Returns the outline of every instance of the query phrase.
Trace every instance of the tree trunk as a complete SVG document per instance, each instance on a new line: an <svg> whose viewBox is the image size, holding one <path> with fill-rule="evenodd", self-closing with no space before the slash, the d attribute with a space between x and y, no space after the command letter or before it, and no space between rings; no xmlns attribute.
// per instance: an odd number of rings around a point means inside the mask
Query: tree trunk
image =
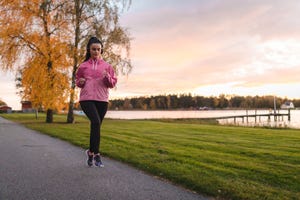
<svg viewBox="0 0 300 200"><path fill-rule="evenodd" d="M74 121L74 116L73 112L74 108L74 89L72 85L71 91L69 105L68 113L67 118L67 123L73 123Z"/></svg>
<svg viewBox="0 0 300 200"><path fill-rule="evenodd" d="M53 121L53 110L51 109L47 109L46 122L47 123L52 123Z"/></svg>
<svg viewBox="0 0 300 200"><path fill-rule="evenodd" d="M74 63L72 75L71 82L71 90L70 95L69 108L67 118L67 123L73 123L74 121L74 116L73 112L74 108L74 98L75 88L76 84L75 86L76 72L78 67L77 66L78 60L76 55L74 55ZM76 52L77 54L77 51Z"/></svg>
<svg viewBox="0 0 300 200"><path fill-rule="evenodd" d="M73 112L74 108L74 98L75 86L76 73L78 66L78 56L79 58L78 51L78 47L80 39L80 20L81 18L83 5L79 4L84 2L78 1L75 1L75 34L74 43L73 62L73 68L71 82L71 91L70 95L69 108L67 118L67 123L73 123L74 121L74 116Z"/></svg>

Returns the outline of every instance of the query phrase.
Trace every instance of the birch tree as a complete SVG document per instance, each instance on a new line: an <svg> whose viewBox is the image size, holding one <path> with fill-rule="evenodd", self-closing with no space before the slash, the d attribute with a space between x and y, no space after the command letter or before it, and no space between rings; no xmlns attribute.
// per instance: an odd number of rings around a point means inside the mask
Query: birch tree
<svg viewBox="0 0 300 200"><path fill-rule="evenodd" d="M72 51L72 55L73 63L71 79L71 87L69 101L69 107L67 119L67 123L72 123L74 119L73 111L76 98L75 87L75 76L78 66L83 61L87 40L92 36L97 36L104 44L104 51L103 58L107 61L114 67L116 71L122 74L128 74L131 70L132 67L130 59L130 38L127 29L120 26L119 21L121 13L130 7L131 0L102 0L98 1L96 0L92 1L84 0L75 0L69 3L71 8L68 12L70 16L72 26L71 35L73 32Z"/></svg>

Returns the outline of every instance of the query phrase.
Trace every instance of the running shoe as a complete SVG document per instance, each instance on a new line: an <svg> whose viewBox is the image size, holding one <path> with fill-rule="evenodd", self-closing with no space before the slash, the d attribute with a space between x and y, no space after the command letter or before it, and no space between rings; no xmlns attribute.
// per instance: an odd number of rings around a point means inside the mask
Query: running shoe
<svg viewBox="0 0 300 200"><path fill-rule="evenodd" d="M89 152L91 151L87 150L86 149L86 153L88 157L87 160L87 164L90 168L93 164L93 154Z"/></svg>
<svg viewBox="0 0 300 200"><path fill-rule="evenodd" d="M101 160L100 154L99 153L95 155L94 158L94 164L98 167L104 167L104 165Z"/></svg>

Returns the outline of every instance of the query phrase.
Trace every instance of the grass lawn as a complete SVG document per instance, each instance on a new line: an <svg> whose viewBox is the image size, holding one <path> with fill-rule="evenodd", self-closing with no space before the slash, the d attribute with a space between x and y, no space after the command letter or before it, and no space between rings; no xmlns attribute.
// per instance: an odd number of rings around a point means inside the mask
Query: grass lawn
<svg viewBox="0 0 300 200"><path fill-rule="evenodd" d="M208 195L223 199L276 199L281 200L300 199L300 130L289 129L252 128L201 124L188 122L139 120L120 120L104 119L101 136L101 154L127 163L154 175L162 177L199 193ZM23 124L27 127L70 142L83 148L87 148L89 139L89 123L85 117L76 116L76 124L66 124L66 115L55 115L53 124L45 124L45 115L41 113L37 121L34 114L1 114L0 116Z"/></svg>

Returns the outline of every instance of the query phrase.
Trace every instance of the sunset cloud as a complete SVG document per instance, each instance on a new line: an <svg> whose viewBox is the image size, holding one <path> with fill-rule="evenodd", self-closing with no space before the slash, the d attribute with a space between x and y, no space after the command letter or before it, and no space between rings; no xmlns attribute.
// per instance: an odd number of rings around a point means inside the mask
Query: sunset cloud
<svg viewBox="0 0 300 200"><path fill-rule="evenodd" d="M299 77L300 71L300 5L299 0L290 0L286 1L278 0L228 0L224 1L214 0L189 0L185 1L179 0L140 0L132 2L131 8L122 14L120 24L127 28L132 38L131 57L134 67L131 74L119 77L117 89L112 90L110 98L164 94L171 93L192 93L206 96L224 94L251 95L258 95L271 94L293 98L300 98L300 81ZM1 81L1 97L7 96L4 88L6 82Z"/></svg>
<svg viewBox="0 0 300 200"><path fill-rule="evenodd" d="M198 88L219 85L226 85L234 91L238 87L241 92L243 88L251 95L256 95L256 91L264 91L264 89L259 90L258 87L270 88L270 84L277 88L280 96L280 84L293 84L298 87L300 83L298 76L300 61L300 33L299 12L300 4L296 1L239 1L235 0L221 1L179 1L153 1L149 2L143 1L133 2L133 10L123 16L122 23L131 29L134 39L132 48L134 69L126 81L126 87L119 86L120 91L116 91L116 95L126 91L136 94L152 94L176 92L197 92ZM206 95L217 94L211 90ZM226 92L231 93L229 88Z"/></svg>

